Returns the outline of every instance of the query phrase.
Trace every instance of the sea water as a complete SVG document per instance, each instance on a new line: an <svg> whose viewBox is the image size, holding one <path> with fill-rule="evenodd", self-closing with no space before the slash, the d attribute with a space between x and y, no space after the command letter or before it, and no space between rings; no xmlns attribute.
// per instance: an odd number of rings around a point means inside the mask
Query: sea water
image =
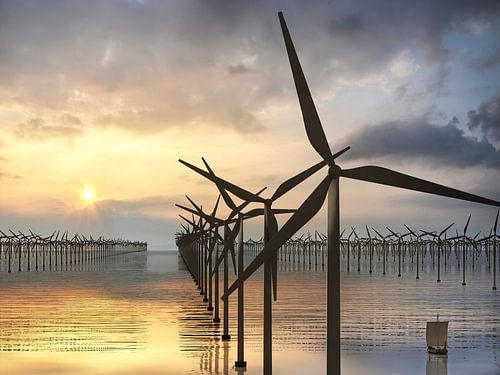
<svg viewBox="0 0 500 375"><path fill-rule="evenodd" d="M221 341L222 323L216 324L178 254L174 251L129 254L109 258L101 263L48 271L0 273L0 374L145 374L238 374L235 366L237 342L236 293L230 298L230 341ZM492 273L484 261L466 269L467 286L462 286L462 271L453 264L441 269L441 282L437 283L437 267L427 259L417 281L415 265L405 259L402 276L398 277L397 261L389 260L386 275L382 275L382 264L375 258L372 274L367 271L367 260L361 258L361 271L347 271L344 258L341 273L342 374L500 374L500 291L492 291ZM319 265L305 263L279 263L277 301L273 303L273 374L326 374L326 271ZM258 272L245 283L245 359L248 364L245 374L262 374L262 317L262 272ZM427 355L425 339L426 320L435 320L438 313L439 319L449 321L449 352L447 356ZM235 280L234 272L230 263L230 279Z"/></svg>

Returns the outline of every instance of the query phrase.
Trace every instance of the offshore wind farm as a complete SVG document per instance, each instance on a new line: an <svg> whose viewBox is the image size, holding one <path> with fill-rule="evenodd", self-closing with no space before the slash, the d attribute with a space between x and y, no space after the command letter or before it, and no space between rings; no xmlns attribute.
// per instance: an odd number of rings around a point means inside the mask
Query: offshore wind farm
<svg viewBox="0 0 500 375"><path fill-rule="evenodd" d="M500 297L498 293L500 186L499 102L500 72L494 53L500 8L495 2L460 4L351 4L197 3L130 1L90 4L45 2L0 3L0 47L9 52L0 67L9 91L0 91L0 120L19 122L10 130L2 127L0 145L0 333L0 374L423 374L499 374L498 354ZM476 99L478 108L463 112L464 103ZM58 79L58 90L46 91Z"/></svg>

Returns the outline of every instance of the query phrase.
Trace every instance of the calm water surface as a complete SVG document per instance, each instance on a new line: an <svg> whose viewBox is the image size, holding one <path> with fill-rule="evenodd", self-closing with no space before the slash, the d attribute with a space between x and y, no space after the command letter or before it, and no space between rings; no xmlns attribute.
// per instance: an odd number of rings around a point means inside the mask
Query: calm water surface
<svg viewBox="0 0 500 375"><path fill-rule="evenodd" d="M236 374L234 363L236 356L236 298L231 299L230 342L219 341L222 325L212 324L211 316L176 252L151 252L131 254L112 258L100 264L80 266L70 271L61 270L40 272L0 273L0 374ZM388 275L382 276L381 266L376 263L372 276L364 269L360 272L342 272L342 374L500 374L500 291L491 291L491 273L483 264L467 270L468 284L464 288L461 284L461 271L449 266L442 274L442 283L436 283L436 269L426 263L420 280L416 280L414 267L406 262L402 278L398 278L394 264L389 264ZM325 374L326 325L325 272L320 268L302 264L280 264L278 298L273 307L273 374ZM247 375L262 374L262 275L257 273L245 286L245 330ZM442 320L449 320L449 353L447 357L430 357L425 350L425 322L435 319L437 312Z"/></svg>

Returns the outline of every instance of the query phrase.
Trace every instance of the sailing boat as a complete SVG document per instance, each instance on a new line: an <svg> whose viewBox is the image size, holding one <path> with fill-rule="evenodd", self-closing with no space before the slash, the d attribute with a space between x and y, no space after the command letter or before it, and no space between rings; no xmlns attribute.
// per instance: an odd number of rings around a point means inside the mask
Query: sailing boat
<svg viewBox="0 0 500 375"><path fill-rule="evenodd" d="M447 341L448 325L448 321L439 321L439 315L437 315L437 320L435 321L427 322L426 330L427 352L434 354L446 354L448 350L447 349Z"/></svg>

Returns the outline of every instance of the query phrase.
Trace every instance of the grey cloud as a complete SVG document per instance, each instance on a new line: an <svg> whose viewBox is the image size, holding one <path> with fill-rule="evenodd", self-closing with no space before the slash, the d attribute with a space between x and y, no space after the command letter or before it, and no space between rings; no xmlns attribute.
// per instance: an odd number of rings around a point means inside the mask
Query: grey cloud
<svg viewBox="0 0 500 375"><path fill-rule="evenodd" d="M162 107L151 109L135 111L122 111L118 113L106 114L102 115L95 119L95 123L107 126L112 126L133 132L144 134L149 134L164 130L173 127L177 127L181 124L190 125L209 123L222 127L232 128L236 131L242 133L248 133L265 130L258 119L249 111L244 108L227 105L225 106L215 102L213 97L199 102L186 103L180 106L173 106L168 108Z"/></svg>
<svg viewBox="0 0 500 375"><path fill-rule="evenodd" d="M468 120L467 126L472 130L480 130L486 137L496 140L494 141L500 142L500 92L498 94L490 98L479 105L478 109L467 112Z"/></svg>
<svg viewBox="0 0 500 375"><path fill-rule="evenodd" d="M283 84L289 90L290 76L275 10L283 8L309 79L316 90L332 86L332 79L343 77L356 79L381 70L402 51L415 48L415 54L424 56L425 63L435 66L435 72L429 81L441 83L427 88L441 94L450 53L443 47L443 38L451 30L468 21L497 22L498 1L385 1L367 1L358 4L295 1L286 3L261 1L198 1L98 2L66 1L41 2L37 1L1 2L0 11L0 100L34 108L52 108L65 112L76 104L106 116L106 104L121 101L130 113L143 111L162 112L168 100L175 100L175 108L184 114L171 117L171 126L189 126L203 119L202 110L193 111L192 96L206 98L203 110L222 107L212 120L215 124L243 131L261 128L257 114L268 104L284 97ZM166 128L152 119L151 125L132 117L124 119L131 131L160 131ZM249 66L237 62L254 55L256 63L251 67L252 81L240 82L250 74L227 74L248 72ZM93 103L94 98L101 100L101 104ZM118 120L109 122L120 127ZM284 64L279 70L275 64Z"/></svg>
<svg viewBox="0 0 500 375"><path fill-rule="evenodd" d="M61 117L60 122L65 125L74 126L79 126L83 125L83 123L81 119L78 117L67 113L62 116Z"/></svg>
<svg viewBox="0 0 500 375"><path fill-rule="evenodd" d="M454 119L448 124L444 126L433 124L424 118L404 122L389 122L377 125L366 126L356 131L345 139L344 143L351 146L351 150L346 154L346 158L354 159L371 158L421 159L429 160L438 165L447 166L469 167L479 165L500 169L500 150L496 149L493 145L485 140L478 140L465 134L457 125L458 120Z"/></svg>
<svg viewBox="0 0 500 375"><path fill-rule="evenodd" d="M492 69L494 69L500 66L500 48L499 48L490 55L483 56L475 60L472 64L473 67L480 71L486 71Z"/></svg>
<svg viewBox="0 0 500 375"><path fill-rule="evenodd" d="M250 69L244 64L242 63L238 63L240 64L234 64L229 66L228 69L229 73L232 74L237 74L246 73L250 71Z"/></svg>
<svg viewBox="0 0 500 375"><path fill-rule="evenodd" d="M491 21L499 9L499 3L495 1L423 1L417 2L401 1L397 2L389 1L370 1L361 6L345 7L340 11L325 12L325 18L334 13L336 15L325 23L325 29L331 36L332 40L330 49L339 44L345 49L350 42L352 46L347 55L337 57L350 64L343 67L347 69L364 70L373 65L377 66L381 63L385 63L398 51L408 48L417 48L428 63L441 65L447 61L450 57L449 51L444 47L442 41L447 32L453 29L465 29L462 25L473 20L485 22Z"/></svg>
<svg viewBox="0 0 500 375"><path fill-rule="evenodd" d="M359 15L348 15L341 18L334 18L330 20L327 24L333 34L344 34L350 36L352 36L361 32L363 28L363 21Z"/></svg>
<svg viewBox="0 0 500 375"><path fill-rule="evenodd" d="M31 118L25 122L17 124L15 131L17 138L24 141L45 141L54 138L73 138L83 134L82 129L76 127L61 125L47 125L42 118Z"/></svg>

